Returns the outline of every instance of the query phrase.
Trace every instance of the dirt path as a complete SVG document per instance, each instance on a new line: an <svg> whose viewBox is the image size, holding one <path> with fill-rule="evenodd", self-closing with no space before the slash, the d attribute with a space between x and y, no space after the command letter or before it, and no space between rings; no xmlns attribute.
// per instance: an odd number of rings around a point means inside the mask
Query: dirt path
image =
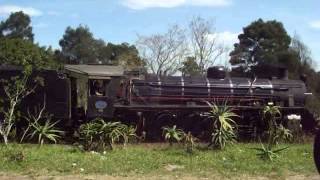
<svg viewBox="0 0 320 180"><path fill-rule="evenodd" d="M276 178L272 177L274 178L261 177L245 176L242 175L238 177L226 178L218 176L214 176L206 178L202 178L189 176L144 176L118 177L106 175L78 175L56 176L39 176L35 177L31 176L13 175L0 175L0 180L174 180L209 180L213 179L218 180L223 180L227 179L234 180L272 180ZM303 175L293 175L284 178L280 178L278 179L291 180L319 180L320 176L318 175L307 176Z"/></svg>

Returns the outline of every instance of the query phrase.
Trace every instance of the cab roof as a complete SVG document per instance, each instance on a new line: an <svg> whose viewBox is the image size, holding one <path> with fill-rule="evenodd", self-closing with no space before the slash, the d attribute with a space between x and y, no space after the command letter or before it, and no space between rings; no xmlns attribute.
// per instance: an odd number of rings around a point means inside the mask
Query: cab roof
<svg viewBox="0 0 320 180"><path fill-rule="evenodd" d="M74 74L74 73L78 74L85 75L89 76L90 79L101 78L106 77L104 78L111 77L116 77L123 76L124 74L124 70L122 66L101 65L100 65L65 65L65 70L69 73Z"/></svg>

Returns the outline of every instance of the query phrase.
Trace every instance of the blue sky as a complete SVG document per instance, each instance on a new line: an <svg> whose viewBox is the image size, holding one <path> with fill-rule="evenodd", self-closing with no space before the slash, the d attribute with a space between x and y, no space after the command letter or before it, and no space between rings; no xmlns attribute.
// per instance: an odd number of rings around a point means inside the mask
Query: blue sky
<svg viewBox="0 0 320 180"><path fill-rule="evenodd" d="M188 22L192 17L197 16L214 19L217 31L226 44L232 45L237 39L237 35L242 31L242 27L246 26L251 22L259 18L266 20L271 20L275 19L282 22L290 35L297 33L310 48L315 59L320 67L320 0L224 0L0 0L0 20L7 18L10 12L21 10L28 14L32 17L32 24L34 28L35 40L41 45L50 45L55 48L59 48L58 42L61 38L67 26L77 27L80 24L87 25L93 33L96 38L101 38L107 42L118 43L125 42L134 43L137 38L137 34L148 35L166 31L169 24L178 24L182 26L187 26Z"/></svg>

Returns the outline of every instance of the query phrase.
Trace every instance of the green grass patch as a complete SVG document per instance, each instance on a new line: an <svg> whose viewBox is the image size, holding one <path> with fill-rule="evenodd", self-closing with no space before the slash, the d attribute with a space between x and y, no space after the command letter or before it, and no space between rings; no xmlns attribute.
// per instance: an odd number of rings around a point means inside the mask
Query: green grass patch
<svg viewBox="0 0 320 180"><path fill-rule="evenodd" d="M291 174L299 174L310 175L316 173L312 157L312 148L311 144L288 144L290 148L280 153L280 157L273 162L263 161L256 156L256 151L250 148L255 147L259 147L259 144L240 144L242 143L227 147L224 151L204 150L196 149L193 154L189 154L181 147L177 145L170 147L166 144L148 144L130 145L125 148L117 147L113 151L109 151L105 154L101 154L88 152L83 152L73 146L55 145L44 145L41 149L38 145L24 144L11 144L7 147L0 145L0 171L5 172L29 175L56 175L81 174L106 174L114 176L129 176L131 175L154 176L162 174L176 175L185 174L197 177L209 177L213 174L220 176L227 177L243 175L256 176L269 176L282 177Z"/></svg>

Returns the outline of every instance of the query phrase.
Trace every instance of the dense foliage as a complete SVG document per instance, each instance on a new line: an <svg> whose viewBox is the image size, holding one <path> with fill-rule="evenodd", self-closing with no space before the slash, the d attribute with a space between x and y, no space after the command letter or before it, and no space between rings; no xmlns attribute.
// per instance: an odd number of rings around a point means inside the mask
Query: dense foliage
<svg viewBox="0 0 320 180"><path fill-rule="evenodd" d="M238 37L240 43L236 43L233 50L230 54L230 62L234 67L234 72L240 73L249 72L257 76L264 76L268 73L272 72L275 67L283 67L288 69L289 73L289 78L296 79L303 77L302 79L306 81L308 88L314 95L312 98L308 99L306 105L309 110L319 116L320 114L320 85L320 76L314 67L314 61L312 58L311 52L307 46L303 42L297 34L292 37L288 35L282 23L275 20L269 21L265 21L261 19L258 19L247 26L243 28L243 32Z"/></svg>
<svg viewBox="0 0 320 180"><path fill-rule="evenodd" d="M50 48L40 47L36 44L33 44L33 42L17 38L16 39L8 38L0 38L0 64L23 66L29 66L36 69L43 68L54 68L58 66L56 62L54 61L53 56L52 50Z"/></svg>
<svg viewBox="0 0 320 180"><path fill-rule="evenodd" d="M31 22L31 20L29 16L21 11L20 12L16 12L11 14L6 20L1 22L0 25L0 37L4 37L8 38L17 39L15 38L31 41L32 43L34 36L34 35L32 31Z"/></svg>
<svg viewBox="0 0 320 180"><path fill-rule="evenodd" d="M31 21L30 17L22 12L16 12L11 14L8 18L0 23L0 65L14 65L32 68L36 69L43 68L57 68L58 65L54 59L53 52L51 48L41 47L33 42L33 37L34 35L32 31Z"/></svg>
<svg viewBox="0 0 320 180"><path fill-rule="evenodd" d="M183 75L188 76L193 76L200 75L201 73L200 67L199 66L196 61L194 57L187 57L185 61L182 63L182 67L180 68L180 72L181 71Z"/></svg>
<svg viewBox="0 0 320 180"><path fill-rule="evenodd" d="M117 45L110 43L106 44L102 39L96 39L90 31L89 27L80 25L77 28L67 27L65 33L59 43L61 47L62 51L56 51L56 55L61 62L69 64L111 64L116 65L118 64L123 65L128 68L132 68L139 67L144 65L143 61L140 58L137 50L135 46L124 43Z"/></svg>
<svg viewBox="0 0 320 180"><path fill-rule="evenodd" d="M282 23L274 20L265 22L261 19L253 22L249 25L243 28L243 33L238 36L239 40L239 43L236 43L234 49L231 53L231 57L230 62L233 65L238 65L242 63L243 59L245 59L251 63L263 64L268 63L287 63L280 59L282 55L288 53L289 46L291 42L291 38L287 33ZM256 41L259 43L259 47L256 52L253 53L254 58L250 59L246 59L245 55L248 56L248 49L251 48L254 42L252 41Z"/></svg>

